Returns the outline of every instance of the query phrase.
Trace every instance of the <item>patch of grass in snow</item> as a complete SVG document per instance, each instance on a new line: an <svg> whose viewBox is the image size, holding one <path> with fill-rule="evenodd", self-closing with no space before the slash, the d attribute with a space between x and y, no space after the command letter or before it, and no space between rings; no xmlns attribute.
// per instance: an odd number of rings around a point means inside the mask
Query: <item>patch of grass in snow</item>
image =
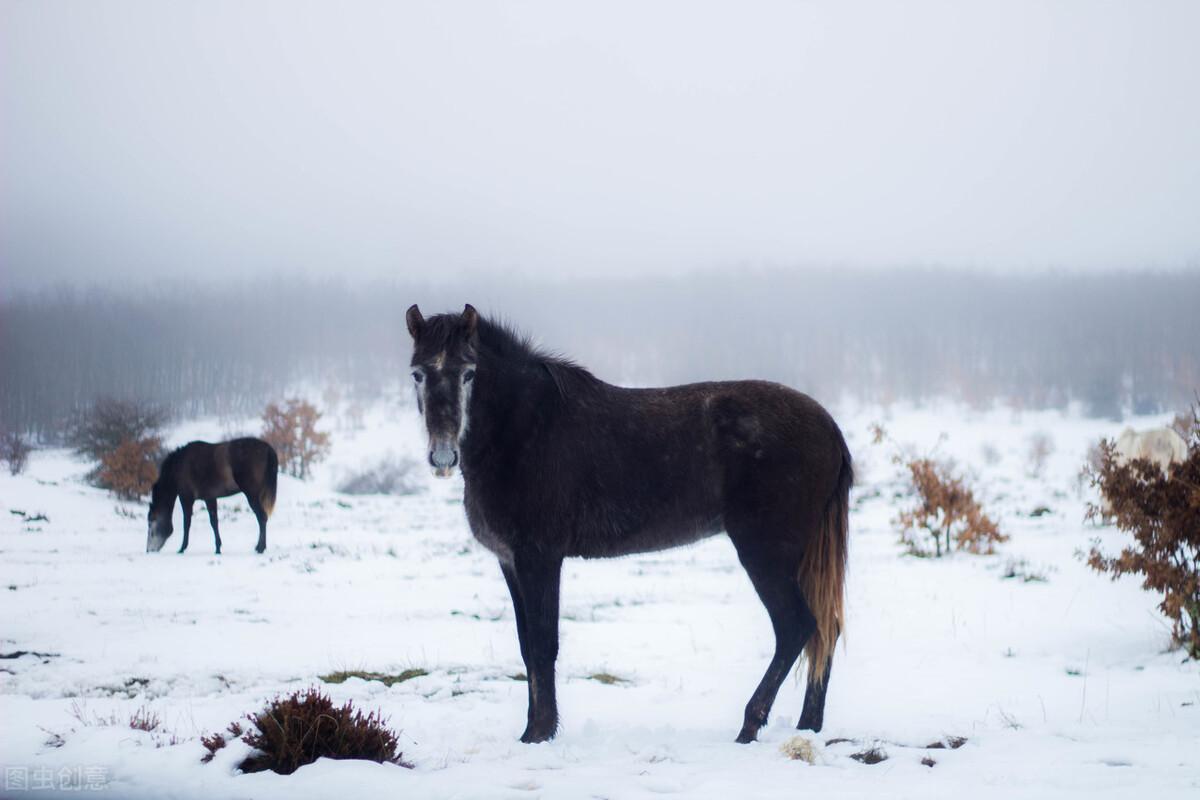
<svg viewBox="0 0 1200 800"><path fill-rule="evenodd" d="M944 739L925 745L925 749L957 749L961 747L968 741L966 737L956 736L949 736Z"/></svg>
<svg viewBox="0 0 1200 800"><path fill-rule="evenodd" d="M632 682L629 679L623 678L608 672L602 671L586 676L587 679L596 681L605 685L618 685L629 684Z"/></svg>
<svg viewBox="0 0 1200 800"><path fill-rule="evenodd" d="M328 684L340 684L351 678L359 678L366 681L378 681L389 687L409 680L428 675L428 671L421 668L411 668L393 674L359 670L344 670L332 672L325 675L318 676L321 681Z"/></svg>
<svg viewBox="0 0 1200 800"><path fill-rule="evenodd" d="M864 764L871 765L880 763L888 759L888 755L884 749L874 746L866 750L851 754L851 758Z"/></svg>
<svg viewBox="0 0 1200 800"><path fill-rule="evenodd" d="M1009 559L1001 575L1001 579L1011 579L1018 578L1025 583L1037 582L1042 583L1048 582L1047 574L1049 569L1038 569L1033 567L1024 559Z"/></svg>
<svg viewBox="0 0 1200 800"><path fill-rule="evenodd" d="M494 615L482 615L475 613L471 613L456 609L451 609L450 616L459 616L480 621L489 621L493 622L502 620L505 612L501 611Z"/></svg>

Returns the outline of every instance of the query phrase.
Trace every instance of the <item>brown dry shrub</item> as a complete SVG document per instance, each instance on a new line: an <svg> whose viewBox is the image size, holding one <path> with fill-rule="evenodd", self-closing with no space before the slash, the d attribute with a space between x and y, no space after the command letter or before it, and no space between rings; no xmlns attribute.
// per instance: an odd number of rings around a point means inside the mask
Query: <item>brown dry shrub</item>
<svg viewBox="0 0 1200 800"><path fill-rule="evenodd" d="M11 475L15 476L21 474L24 470L32 447L23 435L12 431L5 431L0 434L0 460L7 464Z"/></svg>
<svg viewBox="0 0 1200 800"><path fill-rule="evenodd" d="M1113 558L1102 553L1096 539L1087 555L1087 563L1096 570L1110 574L1113 579L1128 574L1143 576L1142 588L1163 594L1159 609L1172 621L1174 638L1192 658L1200 658L1200 407L1194 408L1186 461L1171 465L1166 475L1157 464L1139 458L1126 464L1119 463L1113 441L1102 441L1100 465L1093 473L1093 485L1099 487L1107 507L1090 505L1089 517L1111 516L1119 530L1132 534L1134 541Z"/></svg>
<svg viewBox="0 0 1200 800"><path fill-rule="evenodd" d="M159 433L167 420L167 413L161 408L149 403L102 397L76 416L66 434L67 444L78 454L99 463L87 476L94 485L113 491L122 499L135 500L146 495L157 476L157 465L163 454Z"/></svg>
<svg viewBox="0 0 1200 800"><path fill-rule="evenodd" d="M330 449L330 435L326 432L318 431L316 427L322 415L313 404L298 398L291 398L280 404L272 403L267 406L262 416L264 426L261 437L274 447L278 456L280 468L289 474L301 479L309 478L311 466L326 457Z"/></svg>
<svg viewBox="0 0 1200 800"><path fill-rule="evenodd" d="M122 441L114 450L101 455L99 467L95 474L96 484L111 491L122 499L133 501L148 495L158 475L158 462L163 449L162 441L156 436L146 438Z"/></svg>
<svg viewBox="0 0 1200 800"><path fill-rule="evenodd" d="M273 771L282 774L290 774L300 767L321 758L358 759L409 766L402 759L397 735L386 726L386 721L377 711L364 714L349 702L339 707L316 687L284 697L277 697L259 712L245 716L253 727L243 733L239 723L232 723L226 730L256 750L238 765L243 772ZM202 743L209 752L202 760L209 761L217 751L226 745L226 735L218 733L202 738Z"/></svg>
<svg viewBox="0 0 1200 800"><path fill-rule="evenodd" d="M80 455L97 462L127 441L138 441L159 435L167 420L167 415L164 409L149 403L102 397L77 415L70 425L65 435L67 444Z"/></svg>
<svg viewBox="0 0 1200 800"><path fill-rule="evenodd" d="M933 555L938 557L951 551L952 537L956 548L979 554L992 554L996 544L1006 541L1008 537L1000 532L996 523L984 513L981 505L963 478L955 475L949 465L939 463L930 458L915 458L904 463L910 474L912 486L916 493L917 506L900 513L897 522L901 527L901 540L913 555L927 556L931 554L923 542L924 534L932 538L934 545Z"/></svg>

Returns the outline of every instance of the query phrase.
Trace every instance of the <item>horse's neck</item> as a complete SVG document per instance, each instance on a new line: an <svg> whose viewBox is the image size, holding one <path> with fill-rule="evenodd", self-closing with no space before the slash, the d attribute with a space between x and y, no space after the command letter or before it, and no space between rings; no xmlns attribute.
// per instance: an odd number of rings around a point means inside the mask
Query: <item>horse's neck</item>
<svg viewBox="0 0 1200 800"><path fill-rule="evenodd" d="M551 377L541 364L525 363L512 368L502 363L493 370L488 384L479 387L477 395L473 395L468 420L468 435L475 450L486 451L498 446L527 439L535 434L556 406L557 392Z"/></svg>
<svg viewBox="0 0 1200 800"><path fill-rule="evenodd" d="M179 496L179 484L177 474L177 465L172 465L171 469L165 470L163 475L160 475L160 481L166 480L165 491L161 505L167 513L173 513L174 508Z"/></svg>

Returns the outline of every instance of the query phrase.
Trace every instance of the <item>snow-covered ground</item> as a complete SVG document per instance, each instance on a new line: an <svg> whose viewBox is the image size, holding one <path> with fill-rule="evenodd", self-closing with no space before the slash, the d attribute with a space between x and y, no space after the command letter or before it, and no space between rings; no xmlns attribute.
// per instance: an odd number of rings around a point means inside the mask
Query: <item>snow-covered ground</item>
<svg viewBox="0 0 1200 800"><path fill-rule="evenodd" d="M268 798L395 797L631 798L675 794L690 798L777 797L1200 796L1200 667L1169 648L1169 626L1134 580L1111 581L1090 571L1075 555L1098 535L1114 549L1124 537L1082 521L1090 490L1075 479L1088 443L1123 426L1055 412L974 411L945 404L928 408L842 409L839 416L857 460L846 638L835 656L824 731L814 737L815 765L783 755L802 705L803 683L788 680L756 745L735 745L743 709L774 648L768 619L723 536L679 550L608 561L569 562L564 574L559 672L560 735L549 745L521 745L527 695L508 596L493 558L470 537L462 512L460 480L439 482L421 472L423 491L409 497L347 497L333 491L338 475L383 453L419 455L422 441L412 409L376 410L359 433L337 433L332 457L308 484L282 477L265 556L254 555L255 523L243 501L221 501L224 554L215 558L204 508L198 506L188 554L176 555L181 521L161 554L145 554L145 508L116 502L80 480L86 467L63 452L36 452L25 476L0 476L0 653L40 652L0 661L0 757L9 796L51 796L64 785L99 787L110 797ZM317 684L322 673L356 669L395 673L414 666L429 674L391 686L356 679L324 687L332 696L388 715L414 768L323 760L290 775L236 773L239 743L203 765L199 735L221 729L276 694ZM906 501L889 446L871 445L868 423L880 419L896 441L936 452L966 467L1009 540L995 556L905 557L891 520ZM1046 433L1055 446L1042 476L1030 477L1028 451L1036 433ZM213 421L182 426L171 439L221 438L229 427ZM121 724L142 706L160 717L164 731L145 733ZM870 766L850 757L876 744L888 759ZM923 747L951 735L967 738L958 750ZM1044 580L1005 578L1011 564ZM603 671L625 680L608 685L589 677Z"/></svg>

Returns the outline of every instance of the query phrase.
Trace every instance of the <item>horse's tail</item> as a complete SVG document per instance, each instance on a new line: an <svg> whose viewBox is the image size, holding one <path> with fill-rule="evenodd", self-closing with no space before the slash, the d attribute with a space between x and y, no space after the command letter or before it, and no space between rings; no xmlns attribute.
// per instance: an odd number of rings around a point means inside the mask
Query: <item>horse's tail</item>
<svg viewBox="0 0 1200 800"><path fill-rule="evenodd" d="M809 682L819 684L824 682L829 661L844 624L844 587L848 545L848 528L849 492L854 478L850 453L839 433L841 449L841 465L836 489L826 504L818 534L814 541L809 542L799 570L799 583L805 599L816 621L816 628L805 647L805 656L809 666Z"/></svg>
<svg viewBox="0 0 1200 800"><path fill-rule="evenodd" d="M265 473L260 498L262 507L268 517L272 514L276 498L278 467L278 457L275 448L268 446Z"/></svg>

